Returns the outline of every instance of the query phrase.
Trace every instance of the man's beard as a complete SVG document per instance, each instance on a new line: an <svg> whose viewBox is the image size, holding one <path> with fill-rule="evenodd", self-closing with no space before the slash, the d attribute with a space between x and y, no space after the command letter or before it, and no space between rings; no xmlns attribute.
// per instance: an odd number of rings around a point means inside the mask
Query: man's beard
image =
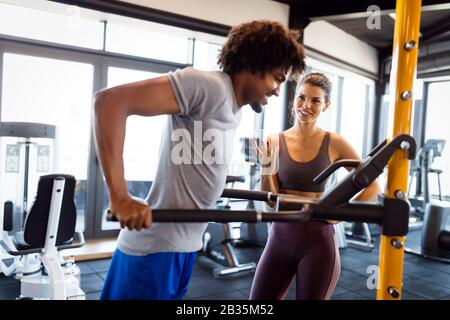
<svg viewBox="0 0 450 320"><path fill-rule="evenodd" d="M261 113L263 109L261 104L258 102L254 102L250 104L251 108L257 113Z"/></svg>

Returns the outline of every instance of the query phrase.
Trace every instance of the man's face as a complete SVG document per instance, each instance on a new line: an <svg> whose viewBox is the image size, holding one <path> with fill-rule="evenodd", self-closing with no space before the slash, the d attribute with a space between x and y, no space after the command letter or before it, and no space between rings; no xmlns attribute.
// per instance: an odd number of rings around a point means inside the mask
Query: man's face
<svg viewBox="0 0 450 320"><path fill-rule="evenodd" d="M274 95L279 97L281 84L286 80L286 72L282 66L273 70L262 75L261 73L256 73L255 75L251 75L251 80L248 84L248 99L252 108L257 112L259 112L262 110L261 106L266 105L270 96Z"/></svg>

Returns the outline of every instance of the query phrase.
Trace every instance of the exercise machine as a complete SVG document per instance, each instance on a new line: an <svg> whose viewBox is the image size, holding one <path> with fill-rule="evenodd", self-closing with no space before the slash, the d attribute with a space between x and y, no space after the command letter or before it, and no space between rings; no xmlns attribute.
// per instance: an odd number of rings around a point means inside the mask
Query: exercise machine
<svg viewBox="0 0 450 320"><path fill-rule="evenodd" d="M374 247L372 233L370 229L368 224L364 222L347 222L343 221L335 224L333 224L339 248L342 249L349 247L355 248L356 249L370 252ZM329 188L337 182L336 174L333 174L328 181L326 188Z"/></svg>
<svg viewBox="0 0 450 320"><path fill-rule="evenodd" d="M73 258L64 259L60 250L80 247L84 245L83 233L75 232L76 212L74 201L75 177L68 175L40 175L49 172L52 164L51 143L55 136L55 127L51 125L34 123L0 122L1 168L6 168L0 179L0 269L5 275L20 280L21 288L19 299L84 299L85 295L80 288L80 273ZM36 195L32 204L27 200Z"/></svg>
<svg viewBox="0 0 450 320"><path fill-rule="evenodd" d="M233 223L229 222L223 223L209 222L206 230L203 236L203 246L201 251L204 255L222 266L213 269L213 273L214 277L219 278L228 275L243 272L253 272L256 268L256 263L252 262L248 263L240 263L234 249L234 245L241 240L234 237L233 232ZM241 176L227 176L226 180L226 184L233 188L235 182L245 182L245 177ZM231 208L230 204L231 198L225 198L227 199L224 205L217 206L219 209L230 210Z"/></svg>
<svg viewBox="0 0 450 320"><path fill-rule="evenodd" d="M449 263L450 261L450 232L447 228L447 224L450 213L450 203L442 201L440 181L440 176L442 170L431 168L435 158L441 156L445 145L445 140L439 139L429 139L419 151L416 160L417 165L412 170L412 177L409 184L408 190L410 190L414 176L416 183L416 188L415 196L409 198L413 207L411 211L411 215L420 218L420 223L413 226L421 227L420 243L415 243L411 241L405 249L406 252L424 257ZM438 199L432 199L429 184L429 173L437 173L438 189Z"/></svg>
<svg viewBox="0 0 450 320"><path fill-rule="evenodd" d="M339 246L341 248L351 247L357 249L365 251L372 251L374 247L373 241L372 234L369 227L369 224L364 222L360 223L354 223L342 222L334 225L335 229L338 236Z"/></svg>
<svg viewBox="0 0 450 320"><path fill-rule="evenodd" d="M270 223L242 223L240 227L240 235L241 239L245 244L253 246L264 247L267 241ZM241 148L241 152L246 162L250 162L250 171L249 175L250 181L249 189L254 190L258 189L260 181L260 167L259 160L251 142L251 138L240 138ZM265 205L254 201L253 199L248 201L247 209L261 209ZM259 145L260 140L256 139L256 140Z"/></svg>
<svg viewBox="0 0 450 320"><path fill-rule="evenodd" d="M366 251L371 251L374 247L369 225L366 223L353 223L344 222L333 225L335 230L340 248L352 247L358 249ZM241 237L247 244L264 247L267 240L270 224L268 223L264 224L242 223L240 230ZM250 138L241 138L241 153L247 162L251 163L250 176L250 190L255 190L259 184L259 161L255 151L252 146ZM248 205L248 209L255 209L255 203L253 200L249 200Z"/></svg>
<svg viewBox="0 0 450 320"><path fill-rule="evenodd" d="M450 231L447 226L450 215L450 202L434 201L427 203L425 212L422 233L421 250L420 254L427 258L429 258L445 262L450 263Z"/></svg>
<svg viewBox="0 0 450 320"><path fill-rule="evenodd" d="M415 140L411 137L412 91L414 79L417 68L418 46L421 10L421 1L397 0L391 72L390 109L393 113L392 132L386 141L377 147L351 172L341 181L317 200L305 199L295 196L278 195L255 191L225 190L223 196L241 197L264 201L277 201L278 212L265 212L257 210L232 211L228 210L152 210L153 220L163 222L205 222L209 221L224 222L234 221L251 222L284 221L305 221L310 218L347 221L353 221L379 224L381 228L377 300L401 300L403 273L404 245L409 226L409 202L407 196L409 161L415 158L416 147ZM379 204L347 203L350 199L376 179L382 173L389 161L386 189ZM114 220L115 214L107 210L107 219Z"/></svg>
<svg viewBox="0 0 450 320"><path fill-rule="evenodd" d="M411 177L408 189L408 194L410 195L412 184L415 179L415 192L414 196L409 196L412 207L411 215L422 220L428 203L430 202L431 197L429 185L429 174L431 173L436 174L438 185L438 196L440 201L442 201L442 195L440 177L442 170L431 167L436 157L441 157L446 141L441 139L428 139L420 150L419 150L415 161L416 165L411 170ZM418 225L420 228L421 224Z"/></svg>
<svg viewBox="0 0 450 320"><path fill-rule="evenodd" d="M225 189L222 194L223 197L260 201L276 201L276 212L269 212L254 210L218 210L207 209L203 210L189 209L152 209L153 221L162 222L216 222L225 223L238 221L256 223L276 221L287 222L298 222L313 219L364 222L380 224L383 236L392 237L391 246L396 250L404 249L402 239L408 232L409 203L405 197L392 198L384 197L381 203L349 202L354 196L373 182L382 172L394 153L400 150L406 159L413 159L415 155L415 140L408 135L399 135L389 142L385 141L376 147L362 162L351 160L342 160L332 164L315 179L320 182L341 167L351 167L355 168L342 180L318 199L313 199L304 197L249 190ZM399 299L401 295L401 287L391 284L385 288L387 294L393 299ZM115 221L117 218L109 209L106 214L108 220ZM389 259L380 247L380 260ZM401 268L403 264L395 264L389 268ZM386 267L382 263L382 268ZM382 269L380 273L386 271Z"/></svg>

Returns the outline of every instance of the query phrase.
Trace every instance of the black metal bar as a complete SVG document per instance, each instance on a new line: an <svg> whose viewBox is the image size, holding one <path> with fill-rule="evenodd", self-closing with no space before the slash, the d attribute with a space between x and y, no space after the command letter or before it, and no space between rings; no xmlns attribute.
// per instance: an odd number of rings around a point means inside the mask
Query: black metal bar
<svg viewBox="0 0 450 320"><path fill-rule="evenodd" d="M379 144L375 147L374 146L373 150L367 155L371 157L374 155L380 150L387 144L387 139L384 140L384 141Z"/></svg>
<svg viewBox="0 0 450 320"><path fill-rule="evenodd" d="M446 17L435 22L430 26L429 26L422 31L422 35L420 39L421 44L424 44L430 42L436 38L444 34L449 31L450 31L450 21L447 15Z"/></svg>
<svg viewBox="0 0 450 320"><path fill-rule="evenodd" d="M320 184L328 178L331 174L337 170L342 167L350 167L355 168L360 164L360 160L354 160L345 159L334 162L330 165L312 180L316 184Z"/></svg>
<svg viewBox="0 0 450 320"><path fill-rule="evenodd" d="M183 209L152 209L152 215L153 221L158 222L211 222L209 221L218 222L234 222L238 221L247 222L257 222L257 211L253 210L201 210L191 209L187 210Z"/></svg>
<svg viewBox="0 0 450 320"><path fill-rule="evenodd" d="M409 223L409 216L410 210L409 203L403 200L392 198L383 198L383 218L381 222L382 228L382 234L386 236L404 236L408 233Z"/></svg>
<svg viewBox="0 0 450 320"><path fill-rule="evenodd" d="M298 222L310 220L310 210L301 210L269 212L264 212L253 210L237 210L193 209L152 209L152 217L154 222L218 222L222 223L235 222L245 222L252 223L273 221L284 222ZM107 221L118 221L116 216L112 215L108 209L107 212Z"/></svg>
<svg viewBox="0 0 450 320"><path fill-rule="evenodd" d="M332 220L354 222L362 222L369 223L382 224L383 218L383 206L381 205L362 203L351 203L341 207L330 209L326 209L319 207L315 208L312 217L313 219L326 220Z"/></svg>
<svg viewBox="0 0 450 320"><path fill-rule="evenodd" d="M325 192L320 198L320 205L325 208L334 208L348 203L356 194L369 185L382 173L389 160L395 151L404 147L406 154L407 152L408 159L414 159L416 150L416 145L414 140L411 136L402 134L395 137L392 141L381 148L376 147L377 152L370 157L366 158L360 165L342 180L333 188ZM405 146L401 144L405 142Z"/></svg>
<svg viewBox="0 0 450 320"><path fill-rule="evenodd" d="M263 222L297 222L308 221L309 219L326 220L331 220L374 223L381 224L383 220L383 205L354 202L331 210L322 208L318 205L310 204L286 203L281 206L279 211L271 212L264 212L253 210L234 210L196 209L152 209L153 222L219 222L223 223L230 222L248 222L252 223ZM107 220L112 221L117 221L117 218L107 211Z"/></svg>
<svg viewBox="0 0 450 320"><path fill-rule="evenodd" d="M311 216L312 219L325 220L333 220L355 222L361 222L381 224L383 215L383 205L363 202L353 202L331 208L323 207L318 199L305 198L288 195L281 195L278 197L277 208L275 209L284 211L299 210L307 206L312 211Z"/></svg>
<svg viewBox="0 0 450 320"><path fill-rule="evenodd" d="M25 155L24 172L23 201L23 205L22 210L23 214L22 219L22 227L23 229L24 225L26 218L28 207L28 186L29 166L30 146L31 142L27 139L25 143Z"/></svg>
<svg viewBox="0 0 450 320"><path fill-rule="evenodd" d="M235 189L231 189L225 188L221 196L221 197L230 198L242 199L260 201L276 201L278 196L278 194L263 191L245 190Z"/></svg>
<svg viewBox="0 0 450 320"><path fill-rule="evenodd" d="M343 1L334 2L336 1L318 0L314 1L304 0L277 0L275 1L285 3L290 5L291 11L293 6L298 6L300 9L303 16L318 19L333 16L339 16L344 15L349 20L352 16L350 15L360 13L368 16L367 8L371 5L377 4L381 11L395 11L396 5L396 0L379 0L375 1L371 0ZM449 0L422 0L422 6L425 7L429 5L447 4Z"/></svg>

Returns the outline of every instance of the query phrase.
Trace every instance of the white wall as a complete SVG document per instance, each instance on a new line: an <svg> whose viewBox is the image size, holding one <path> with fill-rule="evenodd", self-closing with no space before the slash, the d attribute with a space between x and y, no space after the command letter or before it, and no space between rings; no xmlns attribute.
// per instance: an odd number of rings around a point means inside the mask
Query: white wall
<svg viewBox="0 0 450 320"><path fill-rule="evenodd" d="M156 0L121 0L121 1L135 4L204 20L231 26L256 19L266 19L275 20L287 25L289 20L289 5L268 0ZM361 41L351 35L324 21L314 21L305 30L305 45L326 54L359 67L371 73L378 74L378 59L376 49Z"/></svg>
<svg viewBox="0 0 450 320"><path fill-rule="evenodd" d="M305 30L304 37L304 41L305 45L323 53L324 53L373 73L378 74L378 61L377 50L366 43L349 34L329 23L325 21L314 21L309 24Z"/></svg>
<svg viewBox="0 0 450 320"><path fill-rule="evenodd" d="M275 20L287 25L289 18L289 5L268 0L121 0L121 1L135 4L191 17L212 22L218 23L231 26L257 19L266 19Z"/></svg>

